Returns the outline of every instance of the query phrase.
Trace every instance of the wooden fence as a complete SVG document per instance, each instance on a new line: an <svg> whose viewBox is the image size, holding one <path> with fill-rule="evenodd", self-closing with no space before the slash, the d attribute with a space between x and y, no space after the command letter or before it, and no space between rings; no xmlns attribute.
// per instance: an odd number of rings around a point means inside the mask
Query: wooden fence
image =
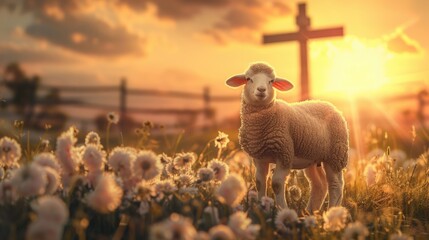
<svg viewBox="0 0 429 240"><path fill-rule="evenodd" d="M240 95L229 96L221 95L212 95L209 87L204 87L202 93L194 93L182 91L166 91L151 89L144 89L128 88L126 79L122 79L119 85L103 86L69 86L39 85L36 90L43 90L47 91L56 90L60 93L89 93L93 94L102 93L119 93L119 104L116 106L105 104L92 103L78 99L68 98L69 99L61 97L60 101L56 104L67 106L73 106L81 108L87 108L108 111L120 112L119 113L121 117L127 116L127 114L143 114L166 115L191 115L200 114L204 115L208 118L213 117L214 111L210 104L213 102L223 102L240 101ZM143 108L127 107L127 100L129 96L150 96L162 98L172 98L194 100L199 100L203 101L203 108L188 109L166 108ZM34 99L34 104L44 105L50 103L40 99ZM6 85L5 81L0 81L0 84L4 86ZM123 129L124 125L120 125L121 129ZM124 124L122 120L120 124Z"/></svg>
<svg viewBox="0 0 429 240"><path fill-rule="evenodd" d="M69 92L72 93L119 93L119 105L116 106L104 104L91 103L83 100L62 98L57 104L82 108L87 108L108 111L118 112L122 118L128 114L182 115L189 115L202 114L209 118L213 117L214 111L211 105L212 102L237 102L241 99L238 94L233 96L217 95L212 95L209 87L204 87L202 93L194 93L182 91L167 91L151 89L144 89L128 88L126 79L121 79L119 85L103 86L65 86L43 85L38 85L37 90L58 90L60 94ZM203 107L198 109L158 108L136 108L127 106L127 100L129 96L150 96L162 98L170 98L196 100L201 100L203 103ZM428 119L427 113L425 116L425 110L429 105L429 94L427 90L422 90L418 93L413 93L386 98L380 100L386 103L399 102L409 100L416 100L418 104L417 115L419 121L423 127L427 126L423 123ZM34 104L44 105L50 103L37 98ZM6 85L4 81L0 81L0 85ZM123 129L123 125L119 126Z"/></svg>

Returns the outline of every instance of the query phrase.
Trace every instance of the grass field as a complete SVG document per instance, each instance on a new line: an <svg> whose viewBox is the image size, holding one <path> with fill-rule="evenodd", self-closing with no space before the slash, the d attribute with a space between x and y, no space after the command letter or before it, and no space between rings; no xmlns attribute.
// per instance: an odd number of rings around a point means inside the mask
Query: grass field
<svg viewBox="0 0 429 240"><path fill-rule="evenodd" d="M131 136L110 140L109 126L102 138L96 132L82 133L72 127L49 143L42 138L36 143L28 143L20 125L16 125L15 133L0 139L0 239L240 239L429 239L429 204L428 177L429 173L428 152L415 159L409 159L402 150L375 149L360 159L351 150L349 165L345 172L345 183L343 207L327 209L326 202L321 211L312 215L305 210L309 194L308 184L301 171L293 171L287 182L287 198L290 209L282 210L276 208L271 188L268 192L268 196L258 200L255 187L255 170L251 160L238 147L236 137L214 132L207 133L204 137L196 137L179 134L172 136L161 135L155 138L150 134L154 127L147 122Z"/></svg>

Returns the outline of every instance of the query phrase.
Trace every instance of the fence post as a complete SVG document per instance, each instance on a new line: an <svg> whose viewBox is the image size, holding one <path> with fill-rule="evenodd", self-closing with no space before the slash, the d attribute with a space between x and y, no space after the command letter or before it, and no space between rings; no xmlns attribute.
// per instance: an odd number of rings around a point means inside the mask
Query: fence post
<svg viewBox="0 0 429 240"><path fill-rule="evenodd" d="M120 124L121 131L124 132L126 112L126 104L127 86L127 82L126 78L122 78L120 84Z"/></svg>
<svg viewBox="0 0 429 240"><path fill-rule="evenodd" d="M428 95L429 97L429 92L426 90L424 89L420 91L417 96L418 100L418 105L417 116L422 128L425 132L426 133L429 129L426 122L427 120L425 114L425 109L428 104L429 106L429 102L427 100Z"/></svg>
<svg viewBox="0 0 429 240"><path fill-rule="evenodd" d="M208 119L210 116L210 88L207 86L205 86L203 90L204 109L204 114L206 119Z"/></svg>

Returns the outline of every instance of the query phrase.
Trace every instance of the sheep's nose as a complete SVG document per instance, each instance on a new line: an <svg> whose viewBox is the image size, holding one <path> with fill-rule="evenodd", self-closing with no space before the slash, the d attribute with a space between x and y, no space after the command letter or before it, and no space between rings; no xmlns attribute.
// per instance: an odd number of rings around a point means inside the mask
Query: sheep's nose
<svg viewBox="0 0 429 240"><path fill-rule="evenodd" d="M256 89L260 92L265 92L266 90L267 89L263 87L259 87Z"/></svg>

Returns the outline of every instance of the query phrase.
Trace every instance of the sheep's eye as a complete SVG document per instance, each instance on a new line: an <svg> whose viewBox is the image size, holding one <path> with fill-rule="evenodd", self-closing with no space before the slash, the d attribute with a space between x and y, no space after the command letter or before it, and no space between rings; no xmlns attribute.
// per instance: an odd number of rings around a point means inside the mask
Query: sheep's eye
<svg viewBox="0 0 429 240"><path fill-rule="evenodd" d="M247 81L251 81L249 82L253 83L253 80L251 78L247 78Z"/></svg>
<svg viewBox="0 0 429 240"><path fill-rule="evenodd" d="M271 84L274 82L274 79L273 79L268 82Z"/></svg>

